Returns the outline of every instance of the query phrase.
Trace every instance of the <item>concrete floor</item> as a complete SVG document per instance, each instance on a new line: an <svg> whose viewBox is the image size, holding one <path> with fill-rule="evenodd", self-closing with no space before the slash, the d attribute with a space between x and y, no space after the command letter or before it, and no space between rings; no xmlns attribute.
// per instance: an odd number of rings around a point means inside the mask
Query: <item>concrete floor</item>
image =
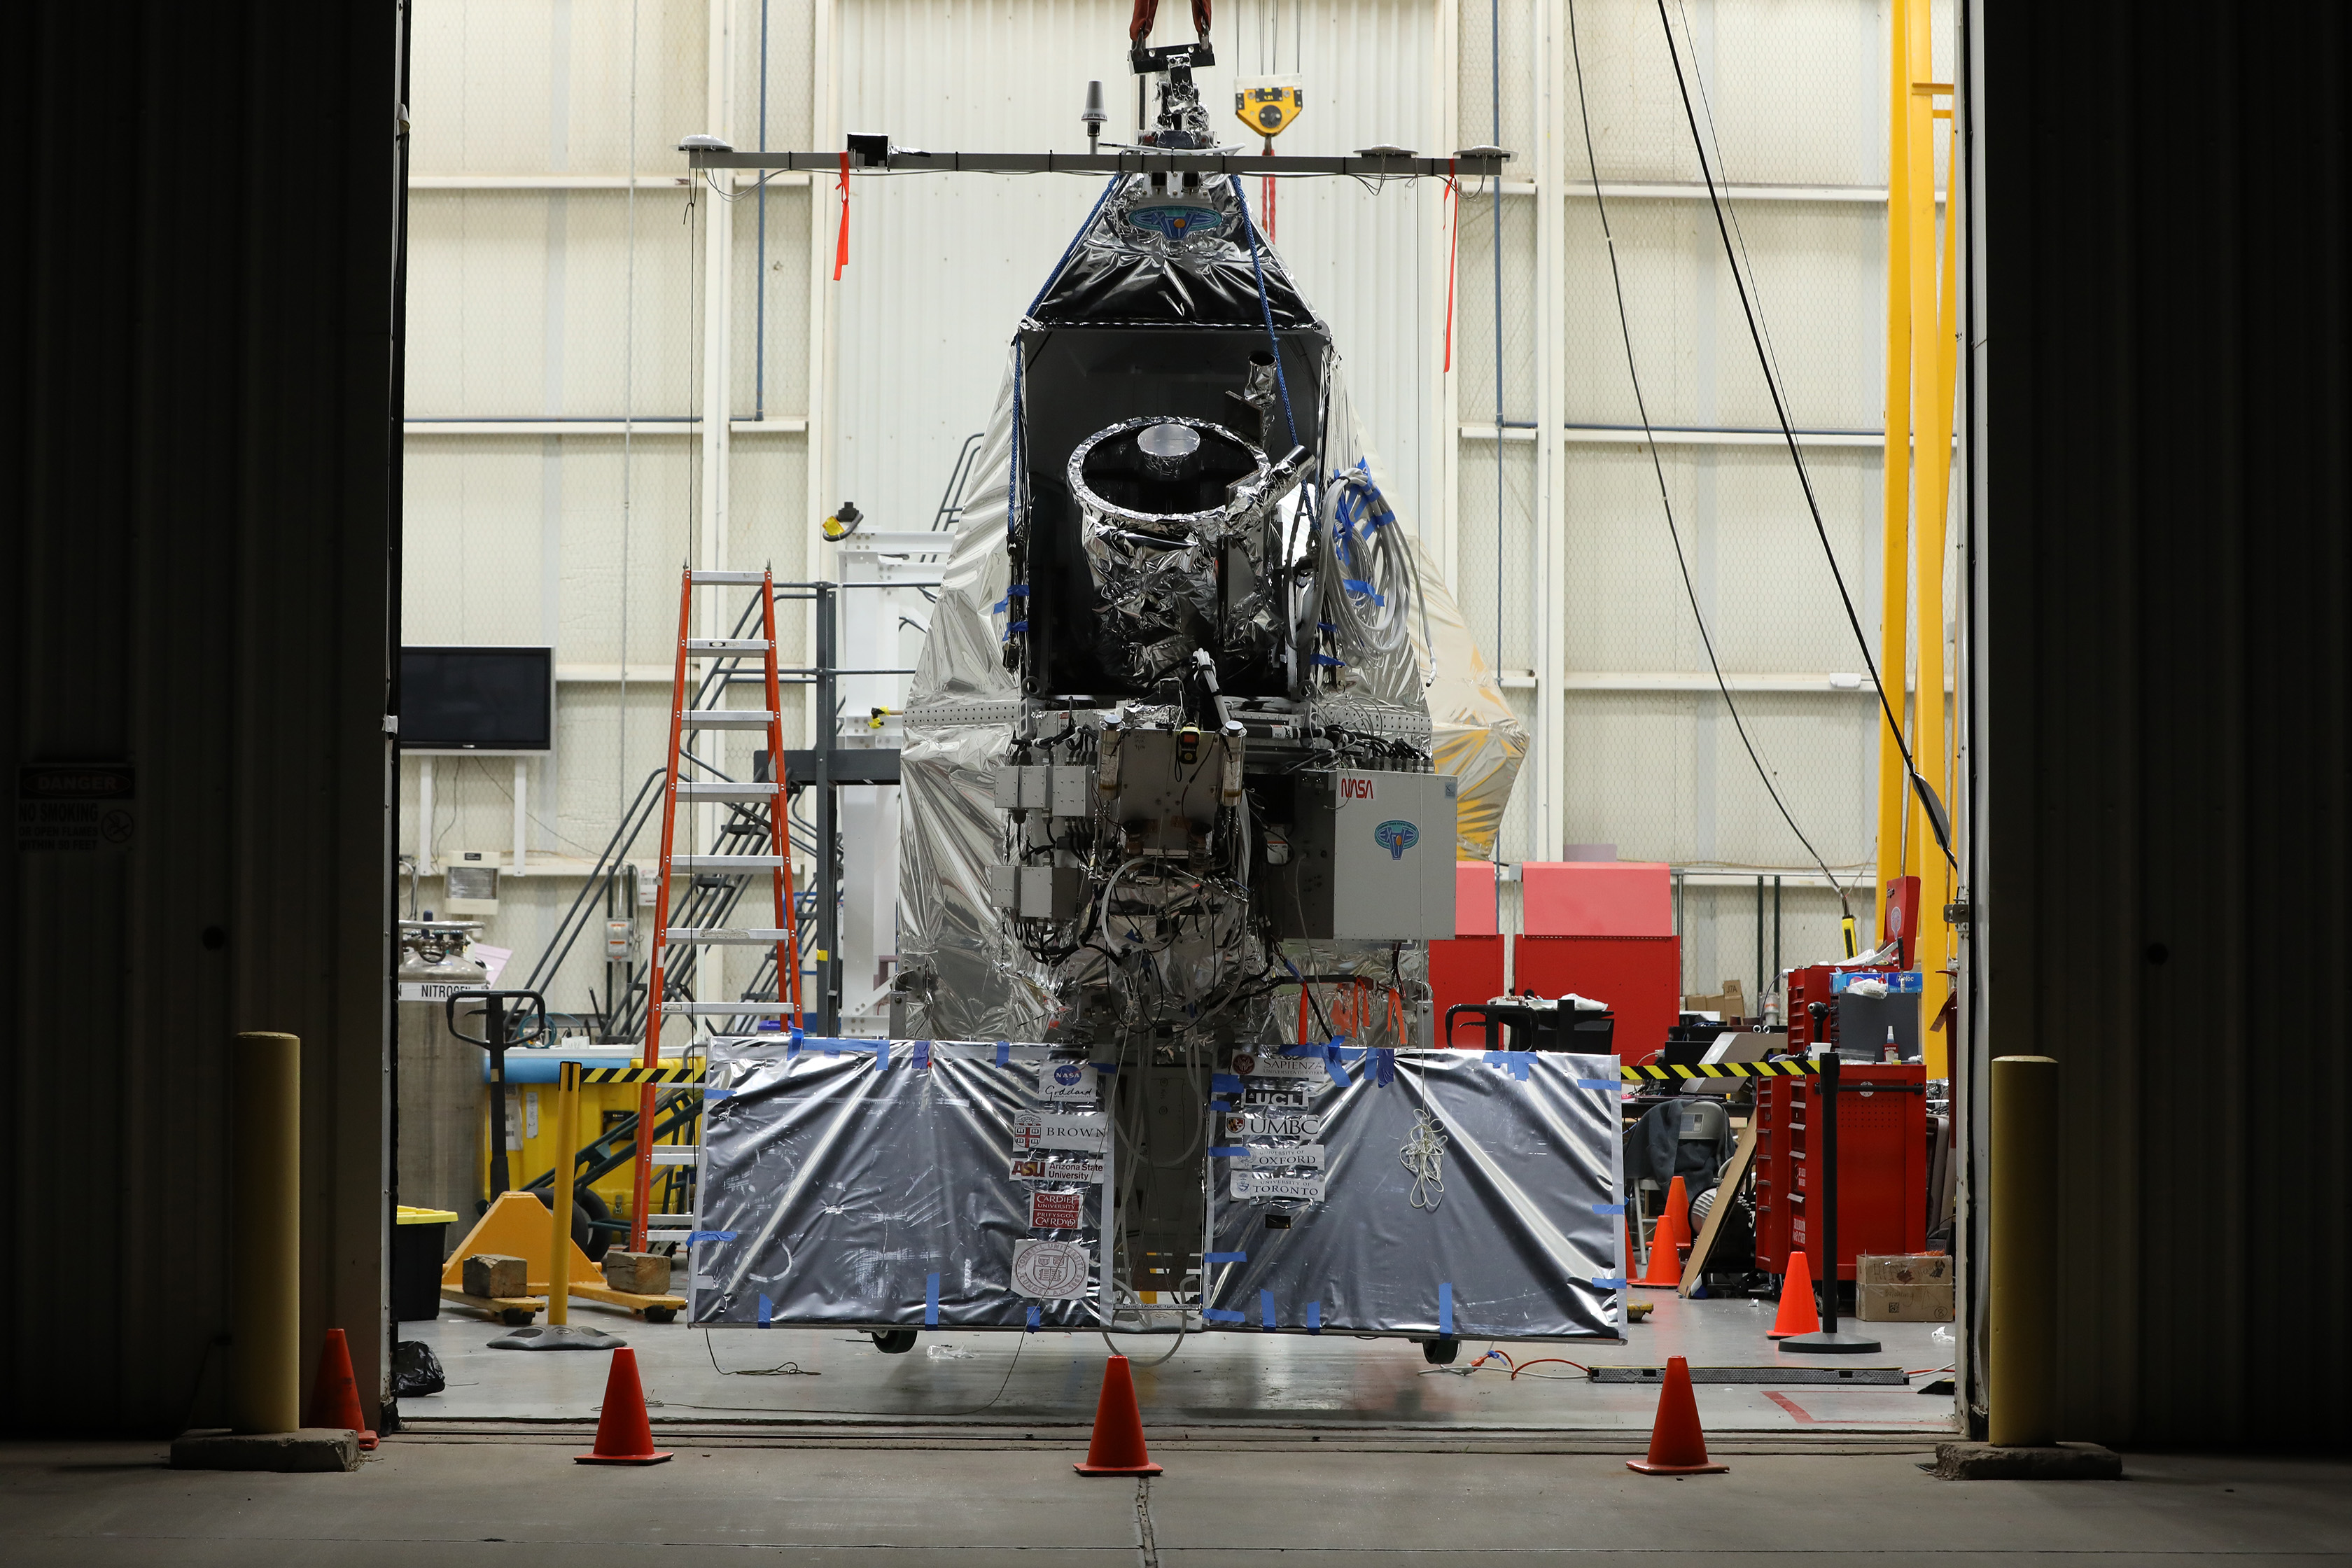
<svg viewBox="0 0 2352 1568"><path fill-rule="evenodd" d="M375 1568L386 1564L673 1565L955 1563L960 1568L1149 1568L1559 1562L1595 1568L1715 1568L1748 1559L1831 1560L1846 1568L1934 1562L1941 1568L2009 1568L2057 1563L2189 1563L2225 1556L2294 1568L2352 1561L2352 1465L2305 1460L2127 1456L2124 1482L1939 1483L1922 1475L1912 1454L1731 1457L1728 1475L1667 1480L1633 1476L1614 1456L1549 1453L1368 1455L1286 1446L1194 1446L1159 1454L1169 1472L1148 1484L1076 1478L1062 1447L781 1448L784 1438L682 1441L671 1464L624 1472L572 1465L579 1436L549 1432L539 1440L390 1437L356 1474L293 1477L169 1471L160 1445L0 1445L0 1564Z"/></svg>
<svg viewBox="0 0 2352 1568"><path fill-rule="evenodd" d="M882 1356L866 1336L837 1330L696 1330L680 1323L655 1326L591 1305L574 1307L572 1320L624 1335L635 1351L656 1422L882 1422L1068 1426L1091 1421L1106 1352L1098 1334L926 1333L910 1354ZM1454 1370L1428 1368L1417 1345L1403 1341L1225 1332L1190 1336L1164 1365L1146 1366L1170 1342L1131 1335L1117 1342L1131 1360L1148 1426L1576 1430L1646 1434L1657 1405L1654 1388L1589 1383L1578 1367L1553 1361L1514 1379L1499 1361L1468 1371L1484 1342L1466 1342ZM1706 1382L1706 1366L1895 1366L1924 1373L1953 1364L1949 1329L1929 1324L1868 1324L1885 1353L1853 1358L1784 1354L1764 1336L1775 1311L1770 1301L1684 1300L1653 1291L1654 1316L1624 1342L1500 1346L1516 1362L1559 1356L1585 1364L1655 1364L1680 1353L1696 1369L1700 1415L1710 1431L1759 1433L1949 1434L1952 1401L1915 1392L1931 1379L1914 1376L1909 1386L1727 1385ZM434 1322L403 1324L401 1336L431 1343L447 1373L444 1394L403 1402L404 1420L424 1423L593 1419L603 1395L608 1361L602 1355L487 1350L503 1329L455 1309ZM789 1363L812 1375L744 1373Z"/></svg>

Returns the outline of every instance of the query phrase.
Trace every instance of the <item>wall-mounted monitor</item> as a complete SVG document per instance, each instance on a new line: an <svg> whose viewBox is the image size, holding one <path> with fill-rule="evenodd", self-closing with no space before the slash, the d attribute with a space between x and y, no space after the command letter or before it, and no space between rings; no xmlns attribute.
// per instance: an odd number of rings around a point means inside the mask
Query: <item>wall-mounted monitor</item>
<svg viewBox="0 0 2352 1568"><path fill-rule="evenodd" d="M399 740L406 752L479 754L544 753L552 750L554 694L553 649L541 647L425 646L401 649L401 706Z"/></svg>

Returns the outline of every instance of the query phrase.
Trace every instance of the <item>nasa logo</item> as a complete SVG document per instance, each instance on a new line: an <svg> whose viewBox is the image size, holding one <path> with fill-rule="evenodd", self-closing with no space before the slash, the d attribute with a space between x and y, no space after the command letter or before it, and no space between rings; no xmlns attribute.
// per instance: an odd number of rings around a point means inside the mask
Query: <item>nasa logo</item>
<svg viewBox="0 0 2352 1568"><path fill-rule="evenodd" d="M1420 832L1414 824L1402 819L1390 819L1378 824L1373 835L1376 843L1390 851L1392 860L1401 860L1403 851L1417 845Z"/></svg>
<svg viewBox="0 0 2352 1568"><path fill-rule="evenodd" d="M1079 1083L1083 1072L1077 1064L1065 1063L1055 1068L1054 1073L1055 1082L1066 1087L1074 1087Z"/></svg>
<svg viewBox="0 0 2352 1568"><path fill-rule="evenodd" d="M1344 801L1358 800L1370 802L1375 799L1374 783L1370 778L1360 776L1342 776L1339 781L1340 798Z"/></svg>

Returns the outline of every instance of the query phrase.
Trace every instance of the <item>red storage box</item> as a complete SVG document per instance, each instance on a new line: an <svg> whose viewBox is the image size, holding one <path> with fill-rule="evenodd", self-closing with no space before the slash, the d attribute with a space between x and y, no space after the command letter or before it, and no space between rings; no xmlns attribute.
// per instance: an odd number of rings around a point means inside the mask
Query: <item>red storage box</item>
<svg viewBox="0 0 2352 1568"><path fill-rule="evenodd" d="M1927 1154L1924 1068L1918 1065L1843 1064L1840 1071L1837 1279L1853 1279L1856 1255L1920 1252L1925 1247ZM1827 1277L1813 1215L1822 1184L1820 1179L1817 1079L1779 1077L1757 1081L1756 1225L1759 1268L1783 1273L1790 1249L1806 1249L1816 1279Z"/></svg>
<svg viewBox="0 0 2352 1568"><path fill-rule="evenodd" d="M1596 937L1524 935L1514 938L1514 989L1554 998L1571 993L1606 1004L1614 1016L1615 1054L1624 1062L1636 1063L1664 1046L1668 1031L1680 1020L1681 973L1678 939L1671 935L1653 937Z"/></svg>
<svg viewBox="0 0 2352 1568"><path fill-rule="evenodd" d="M1671 868L1664 863L1614 862L1529 862L1522 864L1523 930L1531 936L1659 938L1674 936Z"/></svg>

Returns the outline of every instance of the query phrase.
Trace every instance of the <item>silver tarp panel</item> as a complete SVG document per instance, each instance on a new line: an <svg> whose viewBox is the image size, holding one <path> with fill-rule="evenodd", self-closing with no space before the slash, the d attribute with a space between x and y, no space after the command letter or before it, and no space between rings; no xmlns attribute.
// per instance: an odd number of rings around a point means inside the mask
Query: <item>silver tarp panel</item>
<svg viewBox="0 0 2352 1568"><path fill-rule="evenodd" d="M809 1039L797 1047L772 1035L710 1041L710 1089L700 1164L690 1321L705 1325L828 1324L881 1328L1092 1327L1108 1277L1101 1217L1114 1155L1097 1075L1080 1053L1031 1045Z"/></svg>
<svg viewBox="0 0 2352 1568"><path fill-rule="evenodd" d="M1623 1283L1617 1065L1613 1058L1457 1050L1340 1051L1337 1075L1319 1047L1307 1055L1253 1058L1251 1074L1218 1076L1224 1134L1212 1151L1212 1327L1247 1330L1356 1331L1490 1339L1618 1336Z"/></svg>

